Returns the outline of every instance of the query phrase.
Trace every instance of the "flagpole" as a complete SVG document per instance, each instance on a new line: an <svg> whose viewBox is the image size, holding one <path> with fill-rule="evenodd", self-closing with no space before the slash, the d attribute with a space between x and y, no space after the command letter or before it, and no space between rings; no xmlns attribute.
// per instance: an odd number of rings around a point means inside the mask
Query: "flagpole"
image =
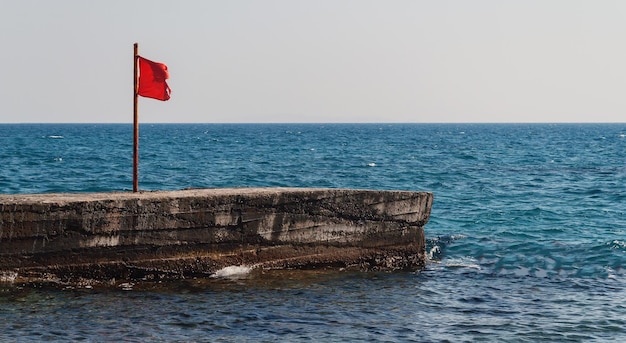
<svg viewBox="0 0 626 343"><path fill-rule="evenodd" d="M133 192L138 192L138 167L139 153L138 146L139 136L138 113L138 95L137 91L138 75L137 56L138 58L138 43L134 43L134 55L133 59L134 71L133 88L134 98L133 107L134 117L134 134L133 157Z"/></svg>

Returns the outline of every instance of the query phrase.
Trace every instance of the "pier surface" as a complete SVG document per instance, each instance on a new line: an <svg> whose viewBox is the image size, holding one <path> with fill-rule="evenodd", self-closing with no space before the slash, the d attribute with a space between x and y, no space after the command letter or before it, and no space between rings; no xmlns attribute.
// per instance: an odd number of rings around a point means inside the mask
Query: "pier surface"
<svg viewBox="0 0 626 343"><path fill-rule="evenodd" d="M378 270L419 269L425 262L424 226L428 221L433 200L432 193L424 192L294 188L233 188L229 189L195 189L175 191L56 194L0 195L0 282L48 282L64 284L99 282L118 282L122 280L160 280L210 276L227 266L246 266L260 268L308 268L331 267Z"/></svg>

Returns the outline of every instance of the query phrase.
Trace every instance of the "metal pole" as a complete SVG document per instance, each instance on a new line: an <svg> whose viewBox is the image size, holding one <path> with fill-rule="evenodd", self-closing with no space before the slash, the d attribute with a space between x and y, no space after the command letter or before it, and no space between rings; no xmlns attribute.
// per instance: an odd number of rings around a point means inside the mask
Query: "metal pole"
<svg viewBox="0 0 626 343"><path fill-rule="evenodd" d="M138 96L137 92L138 84L138 43L134 43L134 55L133 59L134 69L133 89L134 97L133 105L134 119L134 138L133 161L133 192L138 192L138 171L139 151L138 147L139 139L138 109Z"/></svg>

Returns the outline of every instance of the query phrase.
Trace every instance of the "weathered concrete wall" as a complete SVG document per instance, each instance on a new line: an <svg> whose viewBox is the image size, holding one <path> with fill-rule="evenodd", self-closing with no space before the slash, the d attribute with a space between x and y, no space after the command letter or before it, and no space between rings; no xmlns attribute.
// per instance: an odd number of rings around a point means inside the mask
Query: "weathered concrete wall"
<svg viewBox="0 0 626 343"><path fill-rule="evenodd" d="M279 188L240 188L236 189L201 189L160 192L14 195L0 195L0 281L24 282L42 280L73 283L82 280L118 280L178 278L210 275L223 267L234 265L250 265L269 268L312 268L322 266L353 267L363 269L407 269L423 267L425 256L424 226L429 218L433 197L431 193L422 192Z"/></svg>

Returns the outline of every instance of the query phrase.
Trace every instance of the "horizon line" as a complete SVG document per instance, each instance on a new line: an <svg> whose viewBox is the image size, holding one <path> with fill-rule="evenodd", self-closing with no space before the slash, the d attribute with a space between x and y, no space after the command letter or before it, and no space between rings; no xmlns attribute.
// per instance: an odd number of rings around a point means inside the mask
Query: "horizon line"
<svg viewBox="0 0 626 343"><path fill-rule="evenodd" d="M265 125L351 125L359 124L366 125L391 125L395 124L402 125L433 125L456 124L469 124L473 125L482 124L496 124L505 125L509 124L513 125L526 124L547 124L551 125L564 124L626 124L626 121L620 122L605 122L601 121L597 122L537 122L529 121L527 122L521 121L519 122L140 122L139 125L148 124L152 124L165 125L169 124L188 125ZM133 125L133 122L0 122L0 125L27 125L31 124L42 125L52 124L85 125L104 125L108 124L119 125Z"/></svg>

